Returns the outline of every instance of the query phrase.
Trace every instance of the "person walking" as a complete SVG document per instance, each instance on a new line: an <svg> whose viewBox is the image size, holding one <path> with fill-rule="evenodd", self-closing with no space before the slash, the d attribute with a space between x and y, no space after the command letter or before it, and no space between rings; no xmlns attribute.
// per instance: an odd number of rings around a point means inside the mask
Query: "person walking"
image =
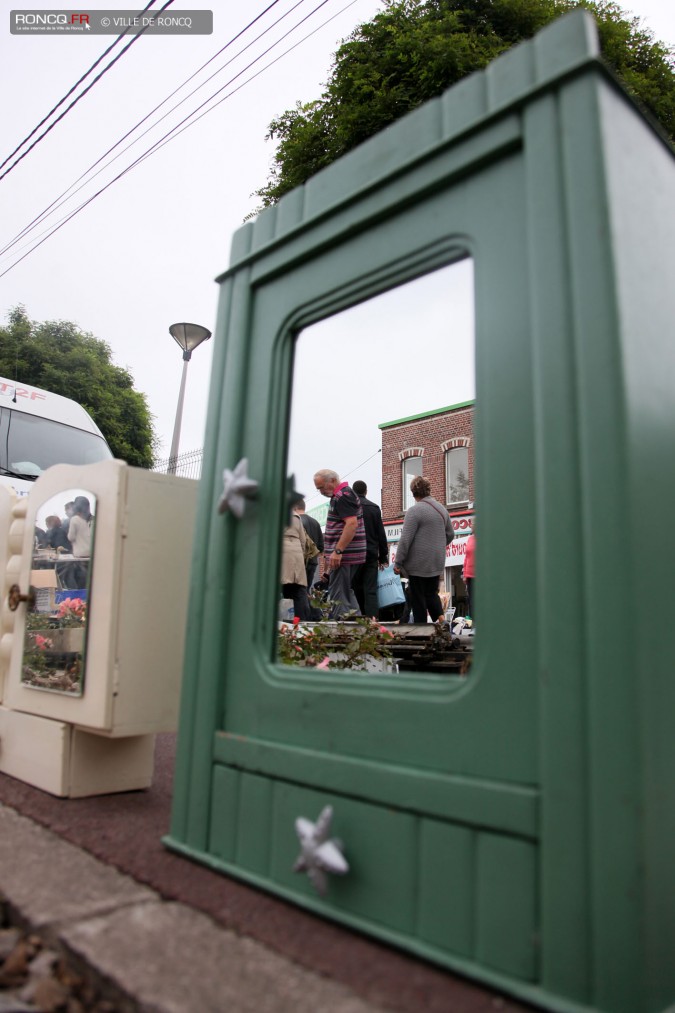
<svg viewBox="0 0 675 1013"><path fill-rule="evenodd" d="M352 588L352 580L355 567L363 563L366 557L366 539L362 508L358 497L347 482L341 482L338 474L330 469L321 469L314 474L314 487L330 500L324 536L324 549L325 569L328 574L328 599L333 603L332 618L340 618L350 611L360 615L359 605Z"/></svg>
<svg viewBox="0 0 675 1013"><path fill-rule="evenodd" d="M468 615L475 623L475 537L476 523L474 517L471 523L471 534L467 540L462 575L464 581L467 589L468 607Z"/></svg>
<svg viewBox="0 0 675 1013"><path fill-rule="evenodd" d="M355 568L352 584L362 615L377 618L379 612L377 586L378 587L378 569L388 564L388 545L380 508L377 504L367 498L367 487L365 482L358 480L353 483L353 489L361 502L366 538L366 557L364 562Z"/></svg>
<svg viewBox="0 0 675 1013"><path fill-rule="evenodd" d="M290 525L284 529L283 538L281 577L282 592L284 597L293 600L294 616L303 621L310 620L310 607L308 598L304 554L306 538L305 532L300 517L293 512Z"/></svg>
<svg viewBox="0 0 675 1013"><path fill-rule="evenodd" d="M294 504L293 509L295 513L299 516L306 533L312 540L319 550L319 554L324 553L324 539L322 530L318 521L305 513L306 507L305 500L301 498ZM309 592L315 582L319 559L318 555L313 558L307 560L306 565L307 587Z"/></svg>
<svg viewBox="0 0 675 1013"><path fill-rule="evenodd" d="M394 571L408 577L414 623L426 623L428 613L433 622L444 620L443 608L438 591L440 578L444 571L447 545L454 539L454 532L449 515L444 506L431 497L431 487L429 481L422 476L416 476L409 485L416 503L407 510L396 554Z"/></svg>

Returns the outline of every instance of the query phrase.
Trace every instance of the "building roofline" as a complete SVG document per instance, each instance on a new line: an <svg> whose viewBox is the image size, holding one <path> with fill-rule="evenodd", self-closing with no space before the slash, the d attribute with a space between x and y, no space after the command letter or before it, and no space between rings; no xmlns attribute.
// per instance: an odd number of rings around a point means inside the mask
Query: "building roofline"
<svg viewBox="0 0 675 1013"><path fill-rule="evenodd" d="M382 429L408 422L448 412L454 410L471 406L475 404L475 399L467 401L406 417L384 423L378 424L378 428Z"/></svg>

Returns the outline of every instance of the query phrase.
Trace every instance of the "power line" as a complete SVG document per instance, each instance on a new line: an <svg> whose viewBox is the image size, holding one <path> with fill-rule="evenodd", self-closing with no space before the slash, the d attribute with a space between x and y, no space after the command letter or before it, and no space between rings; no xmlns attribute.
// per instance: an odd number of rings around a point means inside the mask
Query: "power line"
<svg viewBox="0 0 675 1013"><path fill-rule="evenodd" d="M374 453L369 456L366 460L355 466L345 473L339 472L341 480L346 479L356 471L363 467L375 457L383 451L379 448ZM305 497L307 504L308 504L322 496L318 493L310 498Z"/></svg>
<svg viewBox="0 0 675 1013"><path fill-rule="evenodd" d="M330 0L323 0L311 12L278 40L215 92L161 138L137 160L136 164L155 152L212 111L238 91L291 52L322 28L358 1L353 0L296 43L216 102L210 108L206 109L198 116L194 115L237 79L244 72L249 69L317 11Z"/></svg>
<svg viewBox="0 0 675 1013"><path fill-rule="evenodd" d="M305 0L300 0L241 50L193 91L148 128L91 177L92 170L122 143L167 102L247 31L275 6L280 0L274 0L269 5L199 68L190 75L164 99L130 129L86 170L64 191L0 250L0 256L6 253L46 218L74 196L105 169L120 157L152 129L220 72L297 8ZM79 187L76 185L83 181Z"/></svg>
<svg viewBox="0 0 675 1013"><path fill-rule="evenodd" d="M43 132L33 142L0 176L0 181L6 177L51 131L117 62L144 33L149 26L144 26L113 59ZM175 0L167 0L159 10L159 14L170 6ZM58 103L56 108L65 100L66 96Z"/></svg>
<svg viewBox="0 0 675 1013"><path fill-rule="evenodd" d="M0 165L1 170L13 156L20 150L49 118L75 90L92 72L98 65L124 37L131 30L129 25L98 58L80 78L75 83L69 90L5 159ZM146 11L151 8L155 0L151 0L143 11Z"/></svg>
<svg viewBox="0 0 675 1013"><path fill-rule="evenodd" d="M330 0L322 0L317 6L259 55L181 120L124 170L113 182L155 152L193 125L223 102L291 52L336 17L358 1L353 0L343 8L320 25L241 84L221 98L208 109L204 107L248 70L252 67ZM182 103L178 103L174 108L175 110ZM195 115L204 109L199 115Z"/></svg>
<svg viewBox="0 0 675 1013"><path fill-rule="evenodd" d="M0 278L4 276L27 257L104 192L134 168L214 109L219 105L295 49L336 17L352 6L357 0L350 2L279 56L219 100L210 108L203 111L200 115L193 119L196 113L206 105L238 77L257 62L282 40L277 41L213 94L142 154L98 191L93 194L69 214L62 219L25 253L0 273ZM330 0L323 0L318 6L281 38L284 38Z"/></svg>

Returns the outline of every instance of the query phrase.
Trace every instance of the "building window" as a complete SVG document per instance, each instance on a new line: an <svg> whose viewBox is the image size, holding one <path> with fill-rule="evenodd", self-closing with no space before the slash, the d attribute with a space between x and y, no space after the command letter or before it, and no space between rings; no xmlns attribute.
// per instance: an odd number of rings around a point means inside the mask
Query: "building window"
<svg viewBox="0 0 675 1013"><path fill-rule="evenodd" d="M451 505L468 502L470 498L469 485L469 470L468 447L456 447L447 451L445 456L446 470L446 504Z"/></svg>
<svg viewBox="0 0 675 1013"><path fill-rule="evenodd" d="M422 457L416 456L405 459L402 463L402 498L403 510L405 511L415 503L414 498L410 490L410 484L413 478L422 475Z"/></svg>

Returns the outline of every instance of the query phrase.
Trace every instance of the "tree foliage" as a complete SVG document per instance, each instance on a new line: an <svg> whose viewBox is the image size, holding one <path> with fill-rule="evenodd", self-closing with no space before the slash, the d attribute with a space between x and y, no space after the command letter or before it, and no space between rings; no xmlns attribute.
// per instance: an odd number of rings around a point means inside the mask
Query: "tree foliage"
<svg viewBox="0 0 675 1013"><path fill-rule="evenodd" d="M267 206L370 136L472 72L480 70L509 47L532 36L547 23L580 5L590 10L596 18L603 58L641 105L659 122L671 139L675 140L675 83L673 52L640 27L640 20L625 13L613 0L383 0L386 9L356 29L335 53L330 79L320 99L287 110L270 123L268 137L279 142L268 183L254 194Z"/></svg>
<svg viewBox="0 0 675 1013"><path fill-rule="evenodd" d="M9 326L0 328L0 375L18 382L40 387L75 400L89 412L103 433L115 457L124 460L130 465L148 468L152 466L155 441L151 415L145 395L133 389L133 380L128 371L112 363L110 345L90 334L80 332L75 324L63 321L31 322L23 307L17 307L8 316Z"/></svg>

